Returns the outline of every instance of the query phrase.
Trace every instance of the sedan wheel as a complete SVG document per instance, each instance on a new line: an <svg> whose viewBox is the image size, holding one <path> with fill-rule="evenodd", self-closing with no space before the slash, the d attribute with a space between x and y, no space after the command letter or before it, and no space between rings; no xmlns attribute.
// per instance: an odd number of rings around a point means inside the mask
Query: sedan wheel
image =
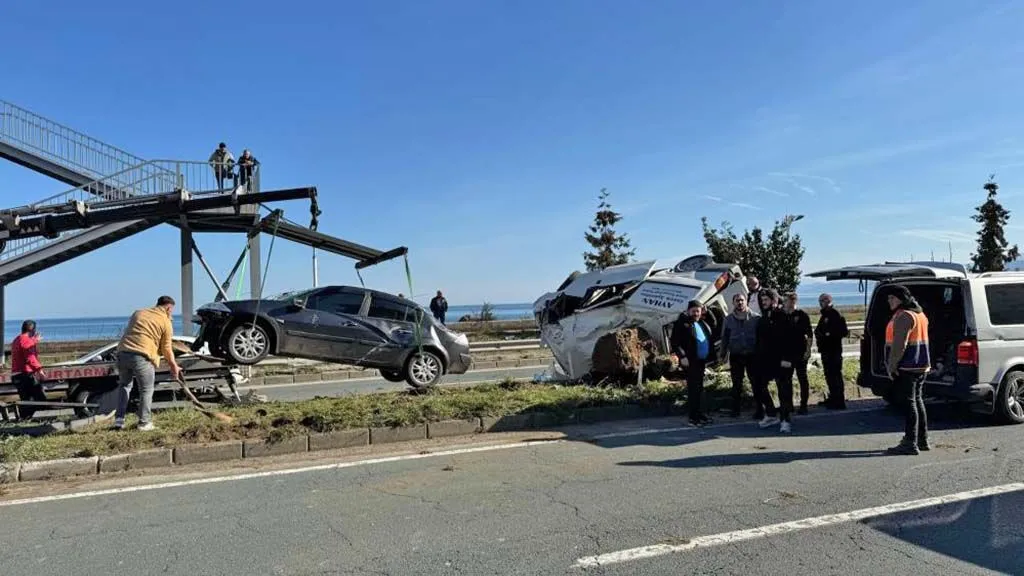
<svg viewBox="0 0 1024 576"><path fill-rule="evenodd" d="M256 364L266 358L269 354L269 338L266 331L260 325L246 324L234 329L228 339L226 349L231 359L239 364L246 365Z"/></svg>
<svg viewBox="0 0 1024 576"><path fill-rule="evenodd" d="M440 379L444 373L443 365L439 357L429 351L424 350L413 355L407 363L406 370L406 380L413 388L425 388L435 385Z"/></svg>

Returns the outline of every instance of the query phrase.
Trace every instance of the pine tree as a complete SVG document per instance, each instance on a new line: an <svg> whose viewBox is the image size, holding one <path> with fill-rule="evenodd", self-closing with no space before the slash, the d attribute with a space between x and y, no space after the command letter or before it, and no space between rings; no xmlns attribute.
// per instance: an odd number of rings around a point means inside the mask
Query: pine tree
<svg viewBox="0 0 1024 576"><path fill-rule="evenodd" d="M980 223L981 227L977 234L977 252L971 256L973 272L979 272L1000 271L1004 270L1007 263L1012 262L1019 257L1019 251L1017 245L1009 246L1004 233L1004 229L1009 219L1010 213L996 199L998 187L992 175L982 188L987 192L986 202L976 207L976 214L972 217L974 221Z"/></svg>
<svg viewBox="0 0 1024 576"><path fill-rule="evenodd" d="M602 270L611 266L628 263L635 254L627 235L617 233L613 227L622 220L621 214L613 211L608 200L609 194L606 189L602 188L599 195L599 204L594 218L594 222L585 234L586 241L593 247L594 251L583 254L585 264L587 271Z"/></svg>

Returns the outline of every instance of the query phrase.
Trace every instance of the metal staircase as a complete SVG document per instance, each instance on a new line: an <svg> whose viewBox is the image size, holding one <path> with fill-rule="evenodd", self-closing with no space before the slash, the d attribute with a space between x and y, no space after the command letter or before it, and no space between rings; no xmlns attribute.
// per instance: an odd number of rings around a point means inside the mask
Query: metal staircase
<svg viewBox="0 0 1024 576"><path fill-rule="evenodd" d="M68 191L15 210L43 212L47 207L94 200L117 200L139 195L164 194L180 189L201 193L218 189L211 167L205 162L148 161L0 99L0 157L75 187ZM9 241L0 255L0 285L9 283L150 228L157 223L139 220L100 226L47 238L29 238Z"/></svg>

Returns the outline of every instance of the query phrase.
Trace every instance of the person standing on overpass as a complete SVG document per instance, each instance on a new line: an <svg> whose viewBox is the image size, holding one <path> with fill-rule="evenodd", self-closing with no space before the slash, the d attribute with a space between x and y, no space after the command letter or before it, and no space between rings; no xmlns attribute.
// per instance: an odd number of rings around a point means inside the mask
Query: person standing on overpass
<svg viewBox="0 0 1024 576"><path fill-rule="evenodd" d="M176 362L172 347L173 324L171 319L175 301L169 296L161 296L154 307L138 310L133 313L118 345L119 401L114 424L115 429L123 429L130 394L134 380L139 386L139 430L146 431L155 429L152 420L152 401L155 384L155 370L159 365L161 355L168 364L172 379L178 380L181 370Z"/></svg>
<svg viewBox="0 0 1024 576"><path fill-rule="evenodd" d="M11 345L11 381L16 387L21 401L47 401L42 382L45 378L43 367L38 357L37 345L41 337L37 332L36 323L32 320L26 320L22 323L21 332L14 340ZM26 419L30 418L38 408L30 406L19 407L19 416Z"/></svg>

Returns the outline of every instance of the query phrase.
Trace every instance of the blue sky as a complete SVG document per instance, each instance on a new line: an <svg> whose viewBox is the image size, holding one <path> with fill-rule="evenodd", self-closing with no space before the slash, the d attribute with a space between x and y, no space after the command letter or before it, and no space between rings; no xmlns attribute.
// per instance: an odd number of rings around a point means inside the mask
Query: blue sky
<svg viewBox="0 0 1024 576"><path fill-rule="evenodd" d="M932 0L858 3L563 0L551 1L222 2L215 4L183 1L159 10L141 2L13 2L5 5L5 45L19 48L0 59L1 97L146 158L205 159L218 141L225 139L237 154L248 146L264 164L263 188L317 185L324 213L320 230L381 249L408 245L417 296L444 289L453 304L532 301L582 265L583 237L601 187L607 187L641 258L668 258L704 252L698 219L767 226L788 211L807 215L797 226L807 245L804 271L856 262L945 255L952 240L955 259L968 259L973 239L972 207L981 202L983 181L996 172L1006 206L1017 213L1024 184L1024 114L1021 108L1024 4ZM122 315L164 293L179 294L177 230L166 225L9 286L8 316ZM0 162L0 192L8 206L58 193L66 187L11 164ZM310 250L281 242L269 267L268 291L310 285ZM219 274L224 275L243 244L236 236L206 235L197 240ZM402 264L394 261L365 272L368 285L408 294ZM351 261L325 255L321 260L322 283L357 283ZM197 266L197 301L215 294ZM284 206L293 219L305 222L305 205ZM1021 219L1008 230L1012 242L1024 229Z"/></svg>

